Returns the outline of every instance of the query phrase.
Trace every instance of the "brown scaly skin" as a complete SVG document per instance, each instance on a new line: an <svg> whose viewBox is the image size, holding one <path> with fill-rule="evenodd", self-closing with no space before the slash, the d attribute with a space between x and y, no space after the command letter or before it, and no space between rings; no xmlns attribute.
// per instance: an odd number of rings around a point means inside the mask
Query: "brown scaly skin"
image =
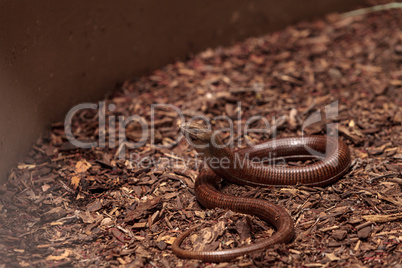
<svg viewBox="0 0 402 268"><path fill-rule="evenodd" d="M216 262L226 261L250 253L263 250L277 243L286 243L291 241L294 236L294 224L292 219L285 209L276 205L263 200L230 196L216 190L215 185L223 178L240 185L267 186L305 185L310 186L323 186L333 183L345 174L349 168L351 160L349 149L341 140L327 136L314 136L276 139L254 146L240 150L232 151L225 147L219 137L211 130L200 124L192 123L181 126L181 130L189 142L205 160L209 167L202 170L196 180L195 185L195 193L198 201L207 208L219 207L255 216L273 225L277 231L270 237L262 241L243 247L218 251L191 251L180 248L182 241L196 228L191 228L180 235L172 245L172 250L178 257L185 258L199 259L203 261ZM251 159L264 157L270 155L277 159L303 159L320 158L321 161L302 167L279 166L262 164L251 164ZM324 154L319 157L312 156L307 147ZM226 158L225 165L220 165L215 161Z"/></svg>

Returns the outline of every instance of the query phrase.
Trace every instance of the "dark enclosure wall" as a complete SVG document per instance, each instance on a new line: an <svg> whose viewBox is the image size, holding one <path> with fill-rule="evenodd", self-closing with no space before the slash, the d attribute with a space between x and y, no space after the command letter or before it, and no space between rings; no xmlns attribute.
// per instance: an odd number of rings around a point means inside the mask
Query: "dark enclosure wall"
<svg viewBox="0 0 402 268"><path fill-rule="evenodd" d="M364 1L332 0L307 0L303 1L289 0L276 1L272 0L228 0L214 1L210 0L196 1L179 0L173 1L64 1L8 1L0 0L0 182L4 182L10 169L27 151L53 121L62 120L64 115L74 104L86 101L96 101L103 97L106 92L114 88L115 84L129 78L141 75L163 65L209 47L224 45L252 36L260 35L303 19L321 15L330 12L351 10Z"/></svg>

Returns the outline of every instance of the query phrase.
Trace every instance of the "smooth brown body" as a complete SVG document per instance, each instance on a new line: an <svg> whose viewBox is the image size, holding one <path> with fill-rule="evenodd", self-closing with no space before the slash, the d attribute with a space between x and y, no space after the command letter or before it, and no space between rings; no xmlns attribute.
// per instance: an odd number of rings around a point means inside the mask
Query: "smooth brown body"
<svg viewBox="0 0 402 268"><path fill-rule="evenodd" d="M211 131L203 129L198 123L181 128L191 143L195 143L195 147L207 144L205 148L196 149L203 157L210 168L204 168L200 173L195 182L195 192L198 201L207 208L218 207L256 216L272 224L277 230L272 236L262 241L243 247L218 251L191 251L180 248L180 243L196 228L191 228L179 236L172 245L173 253L182 258L190 258L213 262L226 261L245 254L266 249L274 244L290 242L294 236L294 224L292 219L285 209L276 205L263 200L230 196L219 192L215 187L222 178L241 185L268 186L272 185L277 186L295 185L324 186L332 183L345 174L349 168L351 159L348 147L339 139L327 136L314 136L298 138L289 138L277 139L255 146L231 152L228 148L218 148L217 144L222 144L218 137L213 143L213 136ZM252 159L267 157L288 160L319 158L321 160L311 165L300 167L283 166L260 164L252 164ZM213 165L212 158L221 159L228 158L226 166ZM315 150L315 156L310 153Z"/></svg>

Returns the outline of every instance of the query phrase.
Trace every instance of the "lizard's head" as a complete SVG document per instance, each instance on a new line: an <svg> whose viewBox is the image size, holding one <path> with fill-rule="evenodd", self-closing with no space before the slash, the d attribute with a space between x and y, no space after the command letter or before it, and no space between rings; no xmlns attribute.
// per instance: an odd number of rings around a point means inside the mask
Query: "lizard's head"
<svg viewBox="0 0 402 268"><path fill-rule="evenodd" d="M205 147L209 145L213 132L212 130L203 125L199 123L193 122L189 122L191 123L183 124L179 127L181 131L187 139L190 144L191 145L197 149L197 147L201 147L201 146Z"/></svg>

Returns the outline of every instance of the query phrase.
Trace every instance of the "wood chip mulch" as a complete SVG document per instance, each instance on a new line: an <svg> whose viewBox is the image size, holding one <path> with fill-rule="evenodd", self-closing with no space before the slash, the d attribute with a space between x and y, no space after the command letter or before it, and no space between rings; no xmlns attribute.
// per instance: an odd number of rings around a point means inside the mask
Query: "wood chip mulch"
<svg viewBox="0 0 402 268"><path fill-rule="evenodd" d="M106 129L99 128L99 120L103 115L92 109L80 110L73 118L72 131L76 140L97 142L105 134L105 145L86 149L77 148L67 140L63 122L57 123L39 139L25 159L11 171L7 182L0 186L0 267L19 266L66 266L89 267L127 265L131 267L211 267L244 266L349 267L402 266L402 260L402 45L402 10L395 9L341 19L338 15L329 15L326 19L301 22L283 30L224 48L209 49L184 61L179 61L157 70L148 76L127 80L106 98ZM326 117L303 130L308 134L326 134L328 124L337 124L340 136L348 144L353 156L353 166L345 177L328 187L253 188L222 183L222 191L232 194L264 199L284 206L295 220L296 236L293 243L275 246L265 251L236 259L228 263L213 264L177 258L171 251L171 244L179 233L198 223L208 223L205 227L191 235L182 246L188 249L216 250L241 246L270 235L275 230L257 218L220 209L206 210L195 200L193 188L199 165L195 152L184 139L169 147L179 136L179 124L197 115L211 119L214 129L228 128L229 120L220 120L217 116L228 116L236 128L235 143L262 142L269 139L275 134L280 137L300 135L306 119L335 103L338 110L336 116ZM236 135L252 116L263 116L270 125L265 131ZM154 136L138 148L128 148L127 143L140 142L142 135L140 117ZM132 115L140 116L124 127L118 125L119 118L127 118ZM256 119L252 127L264 128L264 120ZM173 106L183 113L181 118ZM152 110L152 104L161 104ZM223 137L229 139L228 132Z"/></svg>

